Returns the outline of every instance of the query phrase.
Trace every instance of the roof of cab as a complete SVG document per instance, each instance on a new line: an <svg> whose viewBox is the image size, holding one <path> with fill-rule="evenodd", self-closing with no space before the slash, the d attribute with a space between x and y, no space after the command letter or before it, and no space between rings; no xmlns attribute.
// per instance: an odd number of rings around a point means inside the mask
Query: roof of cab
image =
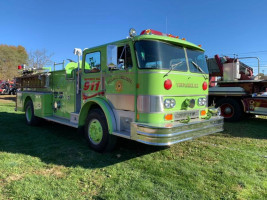
<svg viewBox="0 0 267 200"><path fill-rule="evenodd" d="M95 49L103 48L104 46L111 45L115 45L124 44L131 40L133 41L146 40L156 40L160 41L177 45L186 47L192 49L198 50L201 51L205 51L202 48L192 43L185 40L180 39L166 36L154 35L140 35L133 37L109 43L102 45L97 46L89 48L87 48L83 51L91 51Z"/></svg>

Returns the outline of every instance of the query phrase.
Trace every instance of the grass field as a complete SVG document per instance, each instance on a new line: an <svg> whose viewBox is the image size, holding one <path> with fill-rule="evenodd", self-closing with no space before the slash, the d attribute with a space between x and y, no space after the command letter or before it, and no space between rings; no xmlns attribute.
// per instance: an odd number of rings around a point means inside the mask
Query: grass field
<svg viewBox="0 0 267 200"><path fill-rule="evenodd" d="M167 148L160 148L144 145L131 141L121 139L116 150L111 153L102 154L94 152L88 148L85 141L81 135L77 134L75 129L49 122L43 122L39 127L30 127L26 125L23 113L14 111L14 103L11 98L3 99L0 95L0 199L165 199L267 199L267 118L248 119L238 123L226 123L224 132L207 136L191 141L180 143Z"/></svg>

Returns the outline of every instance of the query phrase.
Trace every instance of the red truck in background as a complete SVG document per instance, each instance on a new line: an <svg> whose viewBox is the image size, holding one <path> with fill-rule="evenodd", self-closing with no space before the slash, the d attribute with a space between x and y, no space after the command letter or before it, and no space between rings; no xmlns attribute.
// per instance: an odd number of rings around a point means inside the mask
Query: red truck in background
<svg viewBox="0 0 267 200"><path fill-rule="evenodd" d="M15 83L12 81L0 81L0 94L4 94L15 95L17 91L17 89Z"/></svg>
<svg viewBox="0 0 267 200"><path fill-rule="evenodd" d="M253 58L258 60L258 72L260 72L259 58L255 57L231 58L226 56L222 57L215 55L214 58L207 58L207 62L209 70L210 75L209 104L215 104L216 107L220 107L222 116L225 118L225 121L238 121L243 117L249 115L267 115L267 76L263 74L259 73L255 76L253 73L253 68L240 61L244 59L251 59Z"/></svg>

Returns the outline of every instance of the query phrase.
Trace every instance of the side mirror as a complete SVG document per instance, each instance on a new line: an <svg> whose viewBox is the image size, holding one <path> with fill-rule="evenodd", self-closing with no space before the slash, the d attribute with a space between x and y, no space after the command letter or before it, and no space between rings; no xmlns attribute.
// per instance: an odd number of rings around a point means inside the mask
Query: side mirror
<svg viewBox="0 0 267 200"><path fill-rule="evenodd" d="M117 62L117 46L115 45L108 45L107 48L107 65L109 69L112 69L117 68L118 63Z"/></svg>
<svg viewBox="0 0 267 200"><path fill-rule="evenodd" d="M124 59L120 59L118 60L119 64L118 62L118 68L120 69L124 69L125 67L124 63Z"/></svg>
<svg viewBox="0 0 267 200"><path fill-rule="evenodd" d="M82 50L78 48L75 48L73 53L78 56L81 56L82 54Z"/></svg>

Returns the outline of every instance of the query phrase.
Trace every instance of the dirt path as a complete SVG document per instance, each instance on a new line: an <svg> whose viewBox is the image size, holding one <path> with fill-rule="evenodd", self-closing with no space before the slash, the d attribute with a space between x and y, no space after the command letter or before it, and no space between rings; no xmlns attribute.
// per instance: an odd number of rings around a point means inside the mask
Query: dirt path
<svg viewBox="0 0 267 200"><path fill-rule="evenodd" d="M4 103L2 104L9 103L15 103L16 99L16 95L0 95L0 104L1 104Z"/></svg>

